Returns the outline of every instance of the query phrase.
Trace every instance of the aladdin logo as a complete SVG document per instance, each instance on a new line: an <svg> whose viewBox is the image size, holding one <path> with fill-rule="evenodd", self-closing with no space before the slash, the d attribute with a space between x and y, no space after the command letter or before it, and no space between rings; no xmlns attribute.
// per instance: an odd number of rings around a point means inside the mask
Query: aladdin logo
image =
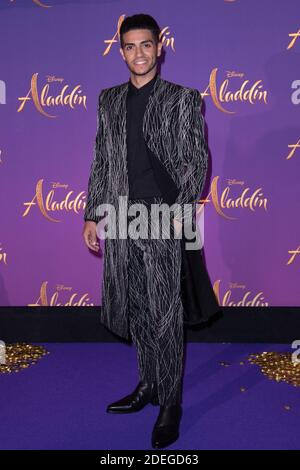
<svg viewBox="0 0 300 470"><path fill-rule="evenodd" d="M83 191L78 194L74 199L73 195L74 191L69 191L66 196L63 200L59 202L54 199L54 189L58 188L68 189L68 184L52 183L53 189L48 192L44 202L43 187L43 179L38 181L36 187L36 192L32 200L24 203L24 205L26 208L22 216L23 217L27 216L32 207L37 205L37 206L44 217L48 220L52 222L60 222L60 220L55 219L51 217L48 213L49 211L53 212L62 211L72 211L78 214L80 210L84 208L86 203L83 199L85 196L85 192Z"/></svg>
<svg viewBox="0 0 300 470"><path fill-rule="evenodd" d="M296 41L300 36L300 29L295 33L289 33L289 37L293 38L292 39L289 44L288 43L287 49L289 49L293 48L296 42Z"/></svg>
<svg viewBox="0 0 300 470"><path fill-rule="evenodd" d="M237 283L230 283L228 289L223 296L223 299L221 299L220 290L220 279L214 283L213 288L218 301L219 305L224 307L229 306L252 306L250 307L258 306L262 307L270 305L264 299L263 292L259 292L253 295L249 290L245 291L246 287L245 285L240 285ZM241 299L235 301L231 300L232 292L233 289L237 289L244 290L241 295L239 291L237 296Z"/></svg>
<svg viewBox="0 0 300 470"><path fill-rule="evenodd" d="M228 180L228 185L222 192L220 198L218 192L218 187L219 175L213 178L211 186L211 190L207 197L211 195L211 199L217 213L223 217L232 220L237 218L229 216L224 213L223 209L230 209L234 208L249 209L254 212L256 208L264 207L265 211L267 210L267 198L263 197L263 193L261 187L251 192L249 187L246 187L243 191L241 195L235 198L228 195L232 186L244 186L244 181ZM205 203L210 202L210 199L207 198L199 201Z"/></svg>
<svg viewBox="0 0 300 470"><path fill-rule="evenodd" d="M86 95L80 96L82 92L80 89L80 85L75 86L68 95L65 91L69 88L69 84L64 86L58 95L54 96L49 95L49 83L56 82L61 82L65 80L63 78L51 77L47 78L48 83L43 87L39 98L39 95L37 87L37 81L38 73L36 73L32 76L30 88L26 96L20 97L18 99L21 103L17 111L18 112L23 111L26 103L32 100L37 110L46 117L53 118L58 117L53 115L48 114L43 108L48 107L68 106L72 109L83 104L83 105L86 110Z"/></svg>
<svg viewBox="0 0 300 470"><path fill-rule="evenodd" d="M46 281L42 283L40 290L40 296L35 303L29 304L27 306L93 306L94 304L89 302L89 297L88 293L83 294L76 302L76 297L80 294L76 293L69 293L72 291L72 287L68 287L63 285L58 285L55 292L52 295L49 303L47 296L47 286L48 282ZM64 302L59 302L59 294L63 293L63 295L66 291L70 297Z"/></svg>
<svg viewBox="0 0 300 470"><path fill-rule="evenodd" d="M2 80L0 80L0 104L6 104L6 85L4 81Z"/></svg>
<svg viewBox="0 0 300 470"><path fill-rule="evenodd" d="M48 8L52 7L50 5L46 5L44 4L39 0L32 0L32 2L41 7ZM16 0L10 0L11 3L15 1Z"/></svg>
<svg viewBox="0 0 300 470"><path fill-rule="evenodd" d="M202 96L207 96L211 95L212 101L219 110L225 113L232 114L236 112L225 109L222 103L243 102L248 102L253 105L257 101L262 101L267 105L267 91L263 89L262 80L257 80L251 85L249 84L249 80L244 80L240 87L237 91L232 91L228 90L229 84L229 78L243 78L245 73L239 73L232 71L227 71L227 78L222 83L218 91L217 87L217 67L210 73L209 84Z"/></svg>
<svg viewBox="0 0 300 470"><path fill-rule="evenodd" d="M288 250L288 253L291 254L291 255L287 263L287 265L289 265L293 263L295 261L296 255L300 255L300 246L299 246L294 250Z"/></svg>
<svg viewBox="0 0 300 470"><path fill-rule="evenodd" d="M103 56L107 55L110 51L111 48L113 44L119 42L120 40L120 35L119 33L121 25L124 20L126 15L121 15L118 20L117 29L117 30L112 39L108 39L104 40L104 43L108 44L108 45L103 53ZM168 30L169 29L168 25L161 30L159 37L160 40L167 48L170 44L172 49L175 53L174 44L174 37L168 37L170 33Z"/></svg>
<svg viewBox="0 0 300 470"><path fill-rule="evenodd" d="M288 147L292 149L286 158L287 160L291 158L292 158L292 157L295 153L297 148L300 148L300 138L296 144L289 144Z"/></svg>

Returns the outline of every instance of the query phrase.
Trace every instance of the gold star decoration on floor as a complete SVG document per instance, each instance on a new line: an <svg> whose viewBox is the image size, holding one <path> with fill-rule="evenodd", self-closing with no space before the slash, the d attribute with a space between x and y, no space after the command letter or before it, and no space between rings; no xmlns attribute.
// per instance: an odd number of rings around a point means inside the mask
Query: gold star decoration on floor
<svg viewBox="0 0 300 470"><path fill-rule="evenodd" d="M270 379L279 382L283 381L294 386L300 386L300 363L292 361L292 353L286 352L282 353L274 352L264 352L257 354L249 354L248 360L250 363L258 365L260 368L262 373Z"/></svg>
<svg viewBox="0 0 300 470"><path fill-rule="evenodd" d="M13 344L6 344L5 347L2 344L1 352L0 373L5 373L18 372L31 366L35 364L40 358L49 353L43 346L39 346L23 343L15 343Z"/></svg>

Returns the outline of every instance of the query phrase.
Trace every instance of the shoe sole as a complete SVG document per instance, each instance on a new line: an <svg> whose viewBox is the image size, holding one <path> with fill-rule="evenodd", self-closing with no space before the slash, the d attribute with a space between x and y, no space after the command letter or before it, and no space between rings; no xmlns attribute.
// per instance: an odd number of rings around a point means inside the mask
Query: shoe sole
<svg viewBox="0 0 300 470"><path fill-rule="evenodd" d="M155 406L158 406L159 404L158 397L153 397L149 402L145 404L142 408L138 409L118 409L120 410L115 409L111 409L107 408L106 411L109 413L120 413L120 414L124 413L129 413L141 411L146 405L150 403Z"/></svg>
<svg viewBox="0 0 300 470"><path fill-rule="evenodd" d="M149 402L145 404L142 408L136 409L111 409L107 408L106 411L106 412L111 413L116 413L123 414L137 412L141 411L144 407L151 403L152 405L157 406L159 405L158 400L159 399L154 399Z"/></svg>
<svg viewBox="0 0 300 470"><path fill-rule="evenodd" d="M121 414L125 414L141 411L141 409L122 410L115 410L107 409L106 412L108 413Z"/></svg>

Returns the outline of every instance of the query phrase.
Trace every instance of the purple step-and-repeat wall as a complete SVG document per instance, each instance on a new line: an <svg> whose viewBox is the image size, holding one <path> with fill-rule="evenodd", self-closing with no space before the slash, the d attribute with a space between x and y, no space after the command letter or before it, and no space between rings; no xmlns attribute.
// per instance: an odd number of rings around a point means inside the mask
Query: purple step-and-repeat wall
<svg viewBox="0 0 300 470"><path fill-rule="evenodd" d="M300 183L300 0L274 1L270 0L95 0L0 0L0 167L1 189L0 274L0 306L46 305L101 305L102 258L96 256L85 247L82 236L84 207L97 123L97 100L100 90L129 80L129 71L119 52L119 27L125 17L137 13L148 13L155 17L160 26L165 55L160 71L162 78L201 90L204 101L210 153L209 172L203 197L205 228L204 250L207 267L220 305L295 306L300 304Z"/></svg>

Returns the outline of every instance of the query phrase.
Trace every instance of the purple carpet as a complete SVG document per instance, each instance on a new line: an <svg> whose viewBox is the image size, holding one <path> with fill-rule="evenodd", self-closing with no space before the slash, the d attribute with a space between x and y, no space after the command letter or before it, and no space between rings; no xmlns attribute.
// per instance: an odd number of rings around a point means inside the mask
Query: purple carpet
<svg viewBox="0 0 300 470"><path fill-rule="evenodd" d="M40 359L37 364L17 373L0 374L1 401L0 406L0 449L129 449L151 450L151 433L159 408L150 404L138 413L120 415L106 413L106 405L131 392L138 382L136 351L134 346L116 343L42 343L50 354ZM166 449L300 449L299 423L300 419L300 389L286 383L271 381L262 374L259 367L246 361L248 354L266 351L292 352L288 344L272 344L188 343L186 349L183 397L183 413L180 438ZM222 361L229 362L228 368L221 365Z"/></svg>

